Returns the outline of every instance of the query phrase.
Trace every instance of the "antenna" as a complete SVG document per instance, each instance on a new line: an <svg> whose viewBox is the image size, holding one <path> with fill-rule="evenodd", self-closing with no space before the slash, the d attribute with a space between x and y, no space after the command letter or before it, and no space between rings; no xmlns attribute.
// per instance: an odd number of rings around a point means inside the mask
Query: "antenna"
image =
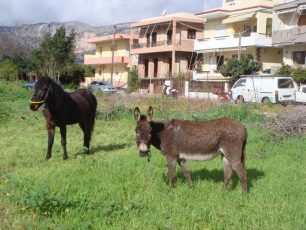
<svg viewBox="0 0 306 230"><path fill-rule="evenodd" d="M167 12L167 9L164 9L163 14L161 15L165 16Z"/></svg>

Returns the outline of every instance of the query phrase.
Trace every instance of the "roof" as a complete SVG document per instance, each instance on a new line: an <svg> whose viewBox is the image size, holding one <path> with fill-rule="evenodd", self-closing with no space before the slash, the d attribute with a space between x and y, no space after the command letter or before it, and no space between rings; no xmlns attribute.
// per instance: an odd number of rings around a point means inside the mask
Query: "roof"
<svg viewBox="0 0 306 230"><path fill-rule="evenodd" d="M198 23L203 23L203 19L199 17L192 13L177 13L173 14L170 14L162 16L155 17L142 19L137 22L133 23L132 23L131 27L137 27L142 26L155 24L165 22L170 22L174 20L179 21L189 22Z"/></svg>
<svg viewBox="0 0 306 230"><path fill-rule="evenodd" d="M108 35L106 36L96 37L88 39L86 39L83 41L90 43L95 43L109 41L113 40L113 35ZM115 34L115 40L130 40L130 34ZM138 39L138 36L134 35L133 34L133 39Z"/></svg>
<svg viewBox="0 0 306 230"><path fill-rule="evenodd" d="M207 10L194 14L197 15L207 17L217 16L218 18L219 14L221 18L222 17L230 15L230 13L234 12L245 11L249 12L256 11L254 10L258 8L267 9L272 9L272 6L264 5L256 5L248 7L247 7L230 10L229 10L222 8L217 8L209 10Z"/></svg>
<svg viewBox="0 0 306 230"><path fill-rule="evenodd" d="M273 10L276 11L280 11L288 9L300 7L298 6L302 5L306 5L306 4L305 0L297 0L295 1L294 1L287 3L280 4L273 7Z"/></svg>

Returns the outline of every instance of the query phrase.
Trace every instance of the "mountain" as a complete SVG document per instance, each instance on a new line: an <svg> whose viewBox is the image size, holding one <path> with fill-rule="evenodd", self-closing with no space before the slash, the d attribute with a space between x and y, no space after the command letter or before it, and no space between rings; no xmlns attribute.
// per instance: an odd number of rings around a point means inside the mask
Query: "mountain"
<svg viewBox="0 0 306 230"><path fill-rule="evenodd" d="M109 35L113 33L113 26L106 26L94 27L82 22L53 22L51 23L42 23L10 27L0 26L0 58L1 60L4 56L8 56L14 58L24 58L29 57L33 49L39 47L39 45L42 41L45 35L48 33L54 34L58 28L62 26L66 29L66 33L69 34L73 29L76 33L76 47L75 51L77 58L77 62L82 62L84 53L93 53L95 49L94 45L84 42L84 38L85 39L91 38L97 36ZM120 33L129 33L129 27L130 23L123 23L116 26L122 29L121 30Z"/></svg>

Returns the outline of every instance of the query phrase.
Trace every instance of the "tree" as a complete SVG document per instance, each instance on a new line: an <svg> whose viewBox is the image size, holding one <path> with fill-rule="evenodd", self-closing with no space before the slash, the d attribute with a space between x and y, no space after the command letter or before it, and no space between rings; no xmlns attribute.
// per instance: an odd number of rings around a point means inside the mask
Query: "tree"
<svg viewBox="0 0 306 230"><path fill-rule="evenodd" d="M291 76L293 69L289 65L282 63L282 65L278 70L276 74L276 75L285 76Z"/></svg>
<svg viewBox="0 0 306 230"><path fill-rule="evenodd" d="M299 66L298 68L297 66L297 68L293 70L292 75L292 76L295 82L296 81L298 83L305 84L306 82L306 69L304 69Z"/></svg>
<svg viewBox="0 0 306 230"><path fill-rule="evenodd" d="M137 70L130 70L128 74L128 91L131 92L136 91L140 86L140 81L138 77L138 75L136 71Z"/></svg>
<svg viewBox="0 0 306 230"><path fill-rule="evenodd" d="M251 54L241 55L241 60L234 58L229 59L227 63L221 66L220 71L223 75L228 76L230 76L232 82L236 81L239 76L242 75L246 75L254 73L258 71L262 68L262 63L253 59L253 57Z"/></svg>
<svg viewBox="0 0 306 230"><path fill-rule="evenodd" d="M3 80L13 81L18 79L18 67L13 61L9 59L6 59L1 62L0 63L0 79Z"/></svg>
<svg viewBox="0 0 306 230"><path fill-rule="evenodd" d="M43 41L38 49L33 50L31 58L31 66L32 70L38 74L38 75L56 77L57 75L58 79L64 71L68 64L69 65L74 64L74 60L75 56L74 57L75 38L76 34L73 30L67 37L64 27L60 27L53 36L49 33L45 36Z"/></svg>

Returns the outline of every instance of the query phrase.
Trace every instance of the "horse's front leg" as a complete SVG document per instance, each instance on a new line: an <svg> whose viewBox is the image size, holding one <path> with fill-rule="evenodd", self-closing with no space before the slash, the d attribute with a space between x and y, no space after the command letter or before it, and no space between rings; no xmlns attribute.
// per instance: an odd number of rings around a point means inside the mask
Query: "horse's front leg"
<svg viewBox="0 0 306 230"><path fill-rule="evenodd" d="M66 160L68 159L68 155L66 149L66 126L64 125L62 126L60 126L61 139L61 143L63 148L64 153L63 154L63 159Z"/></svg>
<svg viewBox="0 0 306 230"><path fill-rule="evenodd" d="M54 140L55 130L55 124L52 118L50 111L48 109L44 109L43 112L46 122L46 126L48 133L48 144L47 153L45 159L47 160L51 158L52 154L52 148Z"/></svg>
<svg viewBox="0 0 306 230"><path fill-rule="evenodd" d="M54 140L55 130L55 126L51 127L49 127L47 128L48 132L48 147L46 157L45 159L47 160L51 158L52 154L52 148Z"/></svg>

